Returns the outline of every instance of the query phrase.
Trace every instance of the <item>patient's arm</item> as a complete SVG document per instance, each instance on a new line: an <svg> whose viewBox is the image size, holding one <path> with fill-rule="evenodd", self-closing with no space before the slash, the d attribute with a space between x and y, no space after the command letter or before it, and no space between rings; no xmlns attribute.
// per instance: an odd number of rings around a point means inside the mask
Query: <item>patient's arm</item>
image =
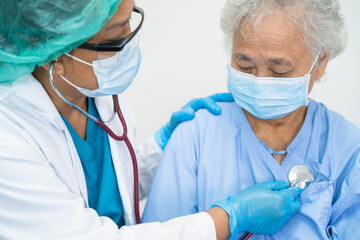
<svg viewBox="0 0 360 240"><path fill-rule="evenodd" d="M164 221L177 217L195 213L198 213L197 202L197 194L196 169L194 156L192 158L182 149L171 141L170 141L168 145L161 161L149 195L147 204L142 219L143 222Z"/></svg>

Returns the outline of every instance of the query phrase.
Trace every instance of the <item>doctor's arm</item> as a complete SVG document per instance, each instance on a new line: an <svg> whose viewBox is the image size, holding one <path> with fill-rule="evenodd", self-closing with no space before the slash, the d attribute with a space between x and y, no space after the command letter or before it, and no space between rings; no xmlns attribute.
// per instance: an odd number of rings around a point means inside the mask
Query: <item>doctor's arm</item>
<svg viewBox="0 0 360 240"><path fill-rule="evenodd" d="M25 239L75 239L94 240L149 239L165 240L170 239L215 239L215 230L213 221L209 214L201 213L163 223L153 223L134 226L126 226L119 229L115 223L108 217L99 217L95 210L86 207L84 199L79 192L72 192L63 181L57 175L57 168L61 168L71 162L57 163L55 169L50 162L31 137L25 133L20 133L0 123L0 204L0 239L20 240ZM68 180L77 184L73 174L69 171ZM70 171L73 170L72 166L68 166Z"/></svg>
<svg viewBox="0 0 360 240"><path fill-rule="evenodd" d="M13 128L7 124L3 124L0 117L0 127L1 131L0 138L0 239L20 240L25 239L74 239L95 240L102 239L106 240L127 239L191 239L191 235L200 240L202 234L210 239L216 235L211 218L206 213L188 217L184 220L177 220L164 224L157 223L132 227L119 228L109 217L99 217L95 210L87 208L83 197L73 189L69 190L68 183L77 186L78 182L72 171L74 170L70 160L51 164L54 159L48 159L44 152L39 148L37 142L26 132L19 128ZM68 174L65 178L69 181L66 185L58 176L58 169L68 168ZM55 150L66 151L65 148L49 146ZM199 231L194 231L194 227L198 227ZM52 144L51 140L48 144Z"/></svg>

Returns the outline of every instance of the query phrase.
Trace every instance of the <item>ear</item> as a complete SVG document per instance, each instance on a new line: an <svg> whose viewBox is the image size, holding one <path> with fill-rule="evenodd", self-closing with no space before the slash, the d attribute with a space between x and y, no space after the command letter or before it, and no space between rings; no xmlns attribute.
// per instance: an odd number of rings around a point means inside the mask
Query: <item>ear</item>
<svg viewBox="0 0 360 240"><path fill-rule="evenodd" d="M53 74L58 75L65 75L65 69L64 64L61 57L59 58L55 60L54 59L53 68ZM46 69L48 71L49 71L51 64L52 63L47 63L42 66L42 67Z"/></svg>
<svg viewBox="0 0 360 240"><path fill-rule="evenodd" d="M328 54L327 52L324 56L319 59L319 63L317 65L317 69L315 77L316 80L322 79L321 78L323 75L326 69L330 56L329 52Z"/></svg>

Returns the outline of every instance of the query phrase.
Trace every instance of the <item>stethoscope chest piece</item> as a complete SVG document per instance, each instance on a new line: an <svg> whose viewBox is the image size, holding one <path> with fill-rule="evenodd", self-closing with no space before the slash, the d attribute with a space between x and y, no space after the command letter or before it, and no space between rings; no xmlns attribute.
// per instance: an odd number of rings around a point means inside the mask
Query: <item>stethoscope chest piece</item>
<svg viewBox="0 0 360 240"><path fill-rule="evenodd" d="M290 187L295 186L300 188L303 190L307 188L309 184L313 182L314 180L313 174L311 172L307 166L303 165L297 165L290 169L288 176L288 178L290 185ZM253 235L252 233L248 233L241 239L243 240L247 240Z"/></svg>
<svg viewBox="0 0 360 240"><path fill-rule="evenodd" d="M291 186L295 186L300 188L304 190L305 189L309 186L308 185L314 181L314 177L313 175L307 166L303 165L296 165L289 171L288 178L290 185Z"/></svg>

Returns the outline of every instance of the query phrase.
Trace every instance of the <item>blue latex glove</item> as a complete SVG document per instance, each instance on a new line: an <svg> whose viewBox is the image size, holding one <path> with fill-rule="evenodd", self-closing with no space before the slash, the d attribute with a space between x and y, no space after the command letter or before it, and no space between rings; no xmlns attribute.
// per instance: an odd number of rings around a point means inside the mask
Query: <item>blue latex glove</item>
<svg viewBox="0 0 360 240"><path fill-rule="evenodd" d="M289 220L292 215L300 211L301 206L297 197L301 194L302 190L297 187L288 188L289 184L285 182L275 181L256 184L244 190L237 194L216 202L213 207L216 206L223 208L229 215L229 223L231 235L230 239L236 239L239 233L246 231L251 233L265 235L272 235L279 231L282 226Z"/></svg>
<svg viewBox="0 0 360 240"><path fill-rule="evenodd" d="M210 112L215 115L221 115L221 109L216 102L230 102L234 101L232 95L229 93L219 93L210 96L210 97L201 98L192 100L179 110L173 113L169 122L155 133L155 139L159 146L164 150L173 132L178 125L182 122L192 120L195 116L195 112L202 108L206 108Z"/></svg>

